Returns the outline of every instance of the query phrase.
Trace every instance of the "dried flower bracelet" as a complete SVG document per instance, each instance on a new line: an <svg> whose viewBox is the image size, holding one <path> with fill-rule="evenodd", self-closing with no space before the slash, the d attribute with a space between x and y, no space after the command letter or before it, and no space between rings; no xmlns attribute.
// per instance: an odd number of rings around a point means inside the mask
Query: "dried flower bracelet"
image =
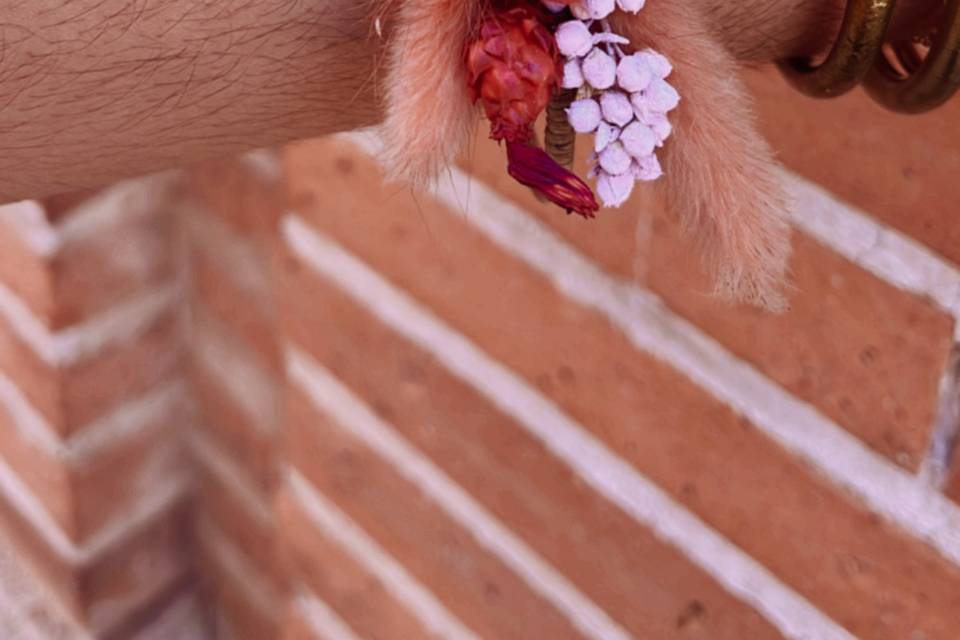
<svg viewBox="0 0 960 640"><path fill-rule="evenodd" d="M650 49L637 50L627 38L614 33L607 19L617 9L632 14L641 11L645 0L495 0L487 5L475 38L469 43L466 56L469 88L474 102L480 102L491 125L491 138L506 143L509 175L568 211L590 218L600 207L588 184L571 172L575 133L594 135L589 176L596 178L597 195L604 206L618 207L628 199L636 181L653 181L663 175L656 151L672 133L667 114L679 104L679 95L667 80L673 69L666 57ZM545 150L538 147L532 125L546 111Z"/></svg>
<svg viewBox="0 0 960 640"><path fill-rule="evenodd" d="M794 59L781 62L781 69L793 85L805 93L817 97L832 97L841 95L863 82L868 93L885 108L902 113L923 113L942 105L960 89L960 0L947 0L942 8L940 25L930 34L916 34L914 38L905 41L887 42L887 36L896 2L892 0L849 0L840 34L833 49L824 62L816 67L807 59ZM918 51L918 47L928 49L925 56ZM922 44L929 39L929 46Z"/></svg>

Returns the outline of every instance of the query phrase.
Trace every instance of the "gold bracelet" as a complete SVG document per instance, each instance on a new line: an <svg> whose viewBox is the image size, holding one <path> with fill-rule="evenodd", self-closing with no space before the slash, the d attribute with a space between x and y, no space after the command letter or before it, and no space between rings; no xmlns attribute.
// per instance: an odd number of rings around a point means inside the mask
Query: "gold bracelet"
<svg viewBox="0 0 960 640"><path fill-rule="evenodd" d="M940 28L935 33L929 52L921 59L912 43L899 43L891 48L890 54L906 73L899 72L887 57L881 55L865 82L865 87L870 95L879 103L890 110L903 113L923 113L944 104L960 87L960 0L949 0Z"/></svg>
<svg viewBox="0 0 960 640"><path fill-rule="evenodd" d="M849 0L839 36L832 50L824 62L815 67L810 58L796 58L782 61L779 66L786 77L795 88L808 95L823 98L840 96L857 86L868 74L881 51L886 33L892 18L896 0Z"/></svg>
<svg viewBox="0 0 960 640"><path fill-rule="evenodd" d="M869 95L885 108L902 113L922 113L942 105L960 89L960 0L946 0L942 21L925 56L921 55L911 41L886 42L886 38L896 0L849 0L839 37L832 50L823 63L815 67L810 59L791 59L780 62L779 66L791 84L804 93L816 97L834 97L844 94L862 81Z"/></svg>

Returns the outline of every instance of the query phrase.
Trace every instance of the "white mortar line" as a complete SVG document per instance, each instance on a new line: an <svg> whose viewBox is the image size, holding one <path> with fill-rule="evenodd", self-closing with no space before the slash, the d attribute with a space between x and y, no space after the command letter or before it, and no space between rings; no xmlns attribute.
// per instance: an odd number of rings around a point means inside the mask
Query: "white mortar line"
<svg viewBox="0 0 960 640"><path fill-rule="evenodd" d="M266 148L254 150L241 156L241 160L260 177L265 180L274 183L278 182L283 176L283 167L278 153L273 149Z"/></svg>
<svg viewBox="0 0 960 640"><path fill-rule="evenodd" d="M0 370L0 405L10 416L14 427L25 442L49 455L59 458L68 458L67 447L59 433L33 405L16 384L6 376L4 372Z"/></svg>
<svg viewBox="0 0 960 640"><path fill-rule="evenodd" d="M626 640L631 635L564 576L535 552L424 455L411 445L329 372L305 353L295 348L287 350L287 368L289 379L307 395L317 409L331 418L336 425L357 437L367 446L388 462L454 519L484 547L500 559L534 591L548 601L587 637L608 640Z"/></svg>
<svg viewBox="0 0 960 640"><path fill-rule="evenodd" d="M371 573L375 576L391 596L406 607L433 635L448 640L479 640L478 636L447 610L437 598L351 519L310 484L296 469L288 468L285 475L287 485L314 525L328 537L334 540Z"/></svg>
<svg viewBox="0 0 960 640"><path fill-rule="evenodd" d="M0 223L5 223L19 235L27 246L40 257L52 257L64 245L99 233L120 222L163 211L164 207L158 205L164 201L179 177L179 172L168 171L150 176L123 181L101 191L75 207L63 221L54 225L49 222L42 202L35 200L26 200L0 206Z"/></svg>
<svg viewBox="0 0 960 640"><path fill-rule="evenodd" d="M739 412L773 440L864 501L869 508L930 544L953 563L960 564L960 507L891 462L868 449L858 439L805 402L799 400L689 322L668 310L657 297L633 284L607 274L541 224L481 184L454 169L451 180L438 188L438 195L454 215L462 216L454 206L470 191L473 215L465 216L466 220L496 243L543 273L568 298L604 314L640 348L677 369L707 391Z"/></svg>
<svg viewBox="0 0 960 640"><path fill-rule="evenodd" d="M111 345L132 340L146 332L162 314L172 309L181 292L177 283L171 282L139 295L94 316L77 325L67 327L54 334L57 356L56 364L62 367L69 366L92 357Z"/></svg>
<svg viewBox="0 0 960 640"><path fill-rule="evenodd" d="M88 464L104 451L119 444L148 427L167 412L174 412L183 402L185 389L182 381L172 380L161 383L140 395L122 401L113 407L105 414L86 425L81 426L71 435L64 439L22 392L4 373L0 371L0 406L11 416L13 425L25 442L51 456L73 466Z"/></svg>
<svg viewBox="0 0 960 640"><path fill-rule="evenodd" d="M45 211L40 202L33 200L25 200L0 206L0 221L16 232L26 246L39 257L46 258L55 254L60 244L58 236L47 220Z"/></svg>
<svg viewBox="0 0 960 640"><path fill-rule="evenodd" d="M827 191L797 175L783 170L783 179L792 193L794 201L791 218L795 226L844 257L897 288L929 298L956 319L960 319L960 269L920 243L839 200ZM939 387L938 414L935 419L929 447L917 476L930 487L940 490L948 477L949 463L960 425L956 409L958 392L953 362L944 371ZM960 340L960 322L956 322L954 340Z"/></svg>
<svg viewBox="0 0 960 640"><path fill-rule="evenodd" d="M322 640L360 640L360 638L338 614L327 604L314 594L301 587L294 597L292 605L313 631Z"/></svg>
<svg viewBox="0 0 960 640"><path fill-rule="evenodd" d="M274 529L273 515L269 502L246 472L224 452L207 436L201 433L200 428L194 427L187 432L186 440L190 449L206 469L216 477L218 482L242 503L245 511L264 529Z"/></svg>
<svg viewBox="0 0 960 640"><path fill-rule="evenodd" d="M842 256L895 287L930 299L960 321L960 267L909 236L875 219L841 200L825 189L782 167L780 177L790 193L793 206L789 212L792 225ZM376 130L366 129L337 135L375 158L380 156L383 142ZM442 182L438 185L440 198L450 201L444 194L450 186ZM453 182L462 183L463 171L455 168ZM456 211L463 211L465 200L456 200ZM485 191L491 191L478 179L474 179L472 185L482 185ZM499 201L515 208L506 198L496 196ZM461 190L461 197L467 192Z"/></svg>
<svg viewBox="0 0 960 640"><path fill-rule="evenodd" d="M0 316L6 319L15 334L47 364L55 368L68 367L91 357L111 345L132 339L145 332L160 315L172 308L179 294L179 287L174 283L167 283L145 293L139 294L88 318L79 324L53 332L12 290L0 282Z"/></svg>
<svg viewBox="0 0 960 640"><path fill-rule="evenodd" d="M956 318L960 315L960 269L919 242L900 232L879 222L860 211L844 203L822 188L793 173L783 171L782 176L795 201L790 218L795 226L847 259L896 287L915 294L929 298Z"/></svg>
<svg viewBox="0 0 960 640"><path fill-rule="evenodd" d="M278 382L275 377L260 360L259 356L235 336L208 312L199 312L195 310L192 329L192 349L195 356L195 362L208 372L210 379L226 392L238 409L248 416L252 427L260 433L270 436L276 434L277 424L276 394Z"/></svg>
<svg viewBox="0 0 960 640"><path fill-rule="evenodd" d="M74 567L87 566L137 531L150 523L186 494L189 487L187 477L171 477L166 484L157 486L156 491L123 515L115 518L81 545L74 543L59 526L42 503L26 486L18 475L0 457L0 491L14 508L29 522L32 528L51 550L66 563Z"/></svg>
<svg viewBox="0 0 960 640"><path fill-rule="evenodd" d="M408 295L392 286L375 272L295 216L290 215L282 223L283 236L295 255L397 332L429 352L451 372L478 390L494 405L504 411L582 478L589 486L680 551L732 593L754 607L788 637L799 640L849 640L853 637L750 557L672 499L549 401L506 367L490 358L467 338L455 332Z"/></svg>
<svg viewBox="0 0 960 640"><path fill-rule="evenodd" d="M72 466L88 465L104 451L118 446L143 430L152 427L156 428L165 418L178 416L178 410L185 410L187 393L185 382L179 379L175 379L162 383L136 397L123 401L110 410L107 414L80 428L62 443L62 455ZM160 425L168 429L170 425Z"/></svg>
<svg viewBox="0 0 960 640"><path fill-rule="evenodd" d="M169 196L180 177L180 173L172 170L148 176L123 181L101 191L81 203L59 222L52 226L59 240L60 246L104 232L121 222L126 221L142 216L159 214L164 215L169 206Z"/></svg>
<svg viewBox="0 0 960 640"><path fill-rule="evenodd" d="M239 586L247 603L257 609L265 618L275 621L279 618L278 611L282 604L283 598L244 554L208 517L202 517L199 524L200 539L206 542L202 545L211 555L219 567L228 575L231 584Z"/></svg>
<svg viewBox="0 0 960 640"><path fill-rule="evenodd" d="M272 290L265 257L259 252L255 244L239 235L220 219L208 213L196 205L188 205L180 216L186 229L191 251L202 255L215 264L220 273L231 281L243 291L255 299L252 304L266 304L272 294Z"/></svg>

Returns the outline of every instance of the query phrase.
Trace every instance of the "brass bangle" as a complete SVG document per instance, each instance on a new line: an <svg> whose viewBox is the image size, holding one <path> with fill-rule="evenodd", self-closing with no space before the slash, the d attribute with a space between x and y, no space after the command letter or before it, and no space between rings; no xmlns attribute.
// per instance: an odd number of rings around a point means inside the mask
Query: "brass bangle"
<svg viewBox="0 0 960 640"><path fill-rule="evenodd" d="M891 20L896 0L849 0L839 36L832 50L824 62L815 67L809 58L794 58L779 62L780 69L795 88L810 96L824 98L842 95L856 86L867 76L881 52L885 36Z"/></svg>
<svg viewBox="0 0 960 640"><path fill-rule="evenodd" d="M884 55L879 57L874 68L866 78L865 87L871 97L888 109L903 113L922 113L933 109L943 104L960 89L960 0L949 0L941 26L935 36L929 52L922 61L910 58L910 53L901 48L894 48L890 55L896 55L901 66L908 71L907 77L899 73Z"/></svg>

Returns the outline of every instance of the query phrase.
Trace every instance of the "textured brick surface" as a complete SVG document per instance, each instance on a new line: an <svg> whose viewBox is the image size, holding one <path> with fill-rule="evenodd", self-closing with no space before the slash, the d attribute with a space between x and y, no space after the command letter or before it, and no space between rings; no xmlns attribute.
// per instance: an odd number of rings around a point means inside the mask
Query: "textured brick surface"
<svg viewBox="0 0 960 640"><path fill-rule="evenodd" d="M237 488L226 484L223 478L218 478L202 461L197 464L198 478L198 502L203 510L205 517L209 517L219 531L231 541L260 576L270 581L272 587L279 592L284 589L286 577L280 565L274 527L272 522L262 522L249 512L249 509L237 492ZM265 510L269 503L264 499Z"/></svg>
<svg viewBox="0 0 960 640"><path fill-rule="evenodd" d="M585 486L575 475L508 418L417 348L400 339L328 285L312 278L300 265L289 279L289 336L307 348L346 383L362 394L372 407L536 549L579 584L631 630L640 635L669 635L686 609L700 605L710 612L710 623L697 622L707 637L775 637L754 612L734 601L671 548ZM295 434L300 423L315 425L323 420L297 420L297 412L290 413ZM362 364L376 357L379 367L369 367ZM349 328L332 332L325 330L333 326ZM298 291L310 291L310 296L297 295Z"/></svg>
<svg viewBox="0 0 960 640"><path fill-rule="evenodd" d="M888 113L878 107L860 90L836 100L820 101L797 96L772 70L748 75L749 88L757 96L760 126L785 164L874 216L905 232L955 262L960 262L960 233L952 213L956 191L955 177L960 169L960 157L956 152L960 129L956 118L957 100L938 110L921 116L905 116Z"/></svg>
<svg viewBox="0 0 960 640"><path fill-rule="evenodd" d="M430 637L418 620L384 589L382 584L334 542L319 532L295 497L288 490L280 490L277 499L277 515L284 546L289 574L301 581L326 602L362 637L372 640L388 640L396 638L425 638Z"/></svg>
<svg viewBox="0 0 960 640"><path fill-rule="evenodd" d="M186 573L188 567L183 551L189 540L189 511L185 506L172 510L100 556L81 566L61 557L40 538L37 533L5 499L0 499L0 521L5 532L18 550L18 555L43 581L81 623L89 628L105 629L123 621L125 614L134 611L130 607L147 602Z"/></svg>
<svg viewBox="0 0 960 640"><path fill-rule="evenodd" d="M336 142L303 151L305 170L336 172L348 188L319 200L307 179L294 201L313 224L429 305L435 312L529 382L672 495L851 630L873 637L898 638L917 629L931 637L948 637L953 624L960 573L919 542L910 539L834 489L770 441L744 420L667 366L638 351L603 318L568 301L527 268L481 239L458 219L422 198L413 199L375 188L376 173L368 161ZM354 211L351 217L335 215L339 211Z"/></svg>
<svg viewBox="0 0 960 640"><path fill-rule="evenodd" d="M928 449L937 403L937 386L952 344L954 319L929 302L899 290L797 231L793 235L794 254L790 263L790 311L776 316L745 306L730 306L709 296L710 281L700 266L694 249L656 199L640 191L623 210L607 211L591 222L561 214L553 207L539 202L502 171L502 151L488 140L478 140L467 166L473 168L475 176L533 214L612 273L650 289L663 298L665 302L792 393L809 402L863 440L868 445L904 467L916 470ZM467 211L465 215L483 216L483 211Z"/></svg>
<svg viewBox="0 0 960 640"><path fill-rule="evenodd" d="M575 638L580 636L565 618L526 585L499 560L478 544L469 531L460 527L386 463L341 429L331 425L296 393L288 401L288 419L290 460L318 489L333 500L431 591L442 595L447 607L479 635L500 638L528 638L539 633L551 638Z"/></svg>

